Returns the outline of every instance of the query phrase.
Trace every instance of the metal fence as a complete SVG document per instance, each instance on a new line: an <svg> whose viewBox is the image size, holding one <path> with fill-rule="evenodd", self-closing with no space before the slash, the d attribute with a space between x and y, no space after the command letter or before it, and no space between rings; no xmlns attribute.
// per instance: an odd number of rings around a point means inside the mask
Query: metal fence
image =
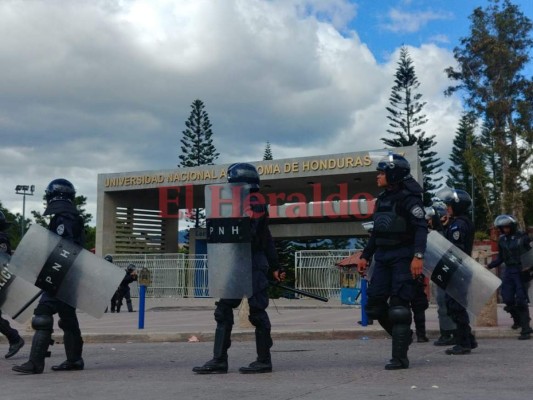
<svg viewBox="0 0 533 400"><path fill-rule="evenodd" d="M358 251L358 249L349 250L303 250L295 253L295 283L296 288L303 290L332 299L336 298L339 299L341 291L341 273L340 269L336 267L336 263ZM355 287L360 287L359 281Z"/></svg>
<svg viewBox="0 0 533 400"><path fill-rule="evenodd" d="M130 264L134 264L139 272L143 268L147 268L151 272L152 284L147 287L146 296L156 298L209 297L207 267L207 257L203 255L190 255L178 253L170 254L119 254L113 255L113 262L117 267L124 269ZM335 263L352 254L358 250L304 250L295 253L295 268L296 288L304 290L329 298L339 298L341 285L341 272L335 267ZM130 284L132 297L138 297L138 286L136 281Z"/></svg>
<svg viewBox="0 0 533 400"><path fill-rule="evenodd" d="M207 268L207 257L204 255L190 255L179 253L171 254L121 254L113 255L113 263L119 267L124 269L130 264L134 264L139 272L142 268L146 268L151 272L152 283L147 287L146 294L147 297L161 298L168 297L178 298L183 297L209 297L208 289ZM136 281L130 285L132 297L138 297L138 286Z"/></svg>

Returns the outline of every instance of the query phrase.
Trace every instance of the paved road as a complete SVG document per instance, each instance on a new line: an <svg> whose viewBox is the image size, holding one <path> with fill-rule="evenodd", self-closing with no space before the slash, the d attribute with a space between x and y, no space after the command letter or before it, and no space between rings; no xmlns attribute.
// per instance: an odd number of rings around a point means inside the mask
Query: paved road
<svg viewBox="0 0 533 400"><path fill-rule="evenodd" d="M250 341L234 342L230 351L230 372L225 375L202 376L193 374L191 368L211 358L212 342L114 343L89 344L85 346L86 371L61 373L51 371L50 366L63 361L63 351L56 351L47 362L45 372L40 375L20 375L11 371L11 366L25 360L27 355L17 355L13 360L0 360L0 387L2 400L89 399L145 400L184 399L220 400L225 399L290 399L313 400L382 399L415 399L521 400L532 398L533 384L529 371L533 362L533 347L531 341L519 341L515 339L480 339L478 349L468 356L447 356L442 349L428 344L413 344L410 351L411 369L398 371L385 371L383 367L390 354L390 339L372 338L364 340L277 340L273 349L274 373L258 375L243 375L238 373L238 367L252 361L255 356L255 345Z"/></svg>

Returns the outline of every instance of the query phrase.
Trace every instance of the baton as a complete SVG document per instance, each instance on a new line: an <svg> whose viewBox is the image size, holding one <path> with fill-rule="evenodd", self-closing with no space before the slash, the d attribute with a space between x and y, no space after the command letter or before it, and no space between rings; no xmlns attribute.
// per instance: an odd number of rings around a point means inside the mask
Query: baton
<svg viewBox="0 0 533 400"><path fill-rule="evenodd" d="M27 309L35 300L43 294L44 290L40 290L37 294L32 297L19 311L12 316L12 319L15 319Z"/></svg>
<svg viewBox="0 0 533 400"><path fill-rule="evenodd" d="M276 281L269 281L270 285L276 287L290 291L299 294L318 300L325 302L328 302L328 298L317 295L313 293L301 290L284 285Z"/></svg>

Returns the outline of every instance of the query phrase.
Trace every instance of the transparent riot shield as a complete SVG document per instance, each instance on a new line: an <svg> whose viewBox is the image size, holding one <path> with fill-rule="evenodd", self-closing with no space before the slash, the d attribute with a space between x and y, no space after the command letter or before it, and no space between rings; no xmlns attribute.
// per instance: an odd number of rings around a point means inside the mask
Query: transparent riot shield
<svg viewBox="0 0 533 400"><path fill-rule="evenodd" d="M449 295L474 315L478 315L489 299L501 284L501 280L434 230L428 234L424 263L424 274L440 287Z"/></svg>
<svg viewBox="0 0 533 400"><path fill-rule="evenodd" d="M84 249L76 244L34 223L23 237L10 261L10 268L17 277L24 279L68 304L98 318L102 316L111 298L124 276L123 272L105 260Z"/></svg>
<svg viewBox="0 0 533 400"><path fill-rule="evenodd" d="M205 199L207 242L208 274L208 283L210 296L219 298L240 299L253 295L252 282L252 263L249 206L249 189L247 185L236 183L226 183L228 184L206 185L205 190Z"/></svg>
<svg viewBox="0 0 533 400"><path fill-rule="evenodd" d="M10 257L4 253L0 253L0 310L8 315L20 323L26 322L32 315L36 304L33 304L42 293L37 287L29 282L14 275L9 266Z"/></svg>

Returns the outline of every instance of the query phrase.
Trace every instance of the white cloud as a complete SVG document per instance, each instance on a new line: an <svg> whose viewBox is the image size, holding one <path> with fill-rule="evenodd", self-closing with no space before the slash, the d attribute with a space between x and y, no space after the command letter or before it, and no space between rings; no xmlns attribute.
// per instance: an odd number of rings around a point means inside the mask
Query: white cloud
<svg viewBox="0 0 533 400"><path fill-rule="evenodd" d="M212 123L220 163L261 159L268 139L276 159L379 148L387 127L386 106L399 53L394 53L389 62L381 66L356 33L346 29L347 23L357 13L352 3L342 0L191 0L85 1L44 1L0 2L0 58L3 74L0 80L1 183L4 190L0 196L3 205L14 212L21 212L22 200L14 191L16 184L35 184L37 194L26 202L26 216L33 209L42 211L42 194L47 183L58 176L73 181L79 193L88 198L88 212L96 216L96 178L98 173L174 168L179 161L179 141L192 101L198 98L204 101ZM449 141L450 128L459 117L458 100L441 95L447 83L442 70L453 62L452 55L434 44L410 49L427 106L428 130ZM443 152L447 145L438 143Z"/></svg>
<svg viewBox="0 0 533 400"><path fill-rule="evenodd" d="M396 8L391 8L387 15L391 22L381 24L382 28L386 30L398 33L403 32L410 32L408 33L417 32L421 28L433 20L442 20L451 18L451 13L447 12L424 11L412 12L403 11Z"/></svg>

